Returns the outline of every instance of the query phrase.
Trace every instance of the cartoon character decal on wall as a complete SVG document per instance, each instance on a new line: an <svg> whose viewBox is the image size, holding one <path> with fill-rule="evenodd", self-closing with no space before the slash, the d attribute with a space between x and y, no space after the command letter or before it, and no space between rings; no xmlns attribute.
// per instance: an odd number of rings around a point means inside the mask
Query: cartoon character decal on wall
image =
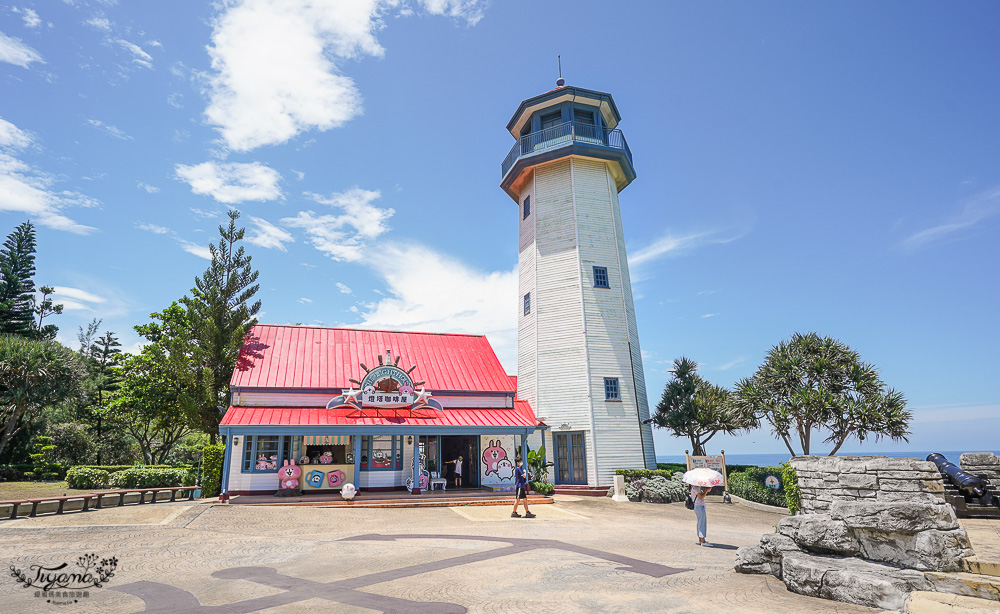
<svg viewBox="0 0 1000 614"><path fill-rule="evenodd" d="M285 460L283 466L278 470L279 480L279 488L275 496L293 496L301 494L301 490L299 478L301 477L301 469L295 464L294 460Z"/></svg>
<svg viewBox="0 0 1000 614"><path fill-rule="evenodd" d="M485 475L495 474L498 479L511 479L513 476L513 467L511 463L508 459L507 453L502 446L500 440L489 440L489 446L483 450L482 460L486 468Z"/></svg>
<svg viewBox="0 0 1000 614"><path fill-rule="evenodd" d="M265 455L261 454L258 458L256 464L256 470L273 470L277 468L277 455L272 455L269 460Z"/></svg>
<svg viewBox="0 0 1000 614"><path fill-rule="evenodd" d="M306 482L311 486L315 488L321 487L323 483L324 473L318 470L314 470L306 475Z"/></svg>
<svg viewBox="0 0 1000 614"><path fill-rule="evenodd" d="M345 483L346 477L344 473L340 470L335 470L328 473L327 476L327 480L329 487L334 488L340 487Z"/></svg>
<svg viewBox="0 0 1000 614"><path fill-rule="evenodd" d="M321 455L318 460L320 464L333 464L333 458L332 451L326 450Z"/></svg>

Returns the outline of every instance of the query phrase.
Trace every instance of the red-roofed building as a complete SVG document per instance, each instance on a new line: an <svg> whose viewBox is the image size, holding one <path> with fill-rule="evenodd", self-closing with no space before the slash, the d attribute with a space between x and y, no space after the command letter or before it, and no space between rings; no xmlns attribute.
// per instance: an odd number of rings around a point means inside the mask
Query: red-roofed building
<svg viewBox="0 0 1000 614"><path fill-rule="evenodd" d="M336 490L349 481L362 490L409 488L418 494L422 487L456 485L456 473L463 475L462 486L505 489L513 485L514 458L526 452L526 438L541 425L527 402L515 399L516 380L505 372L485 336L257 324L241 350L231 382L232 403L219 427L228 440L222 489L224 495L271 493L278 489L278 470L286 460L293 460L301 466L303 491ZM425 475L424 484L406 482L414 475ZM461 469L453 462L462 457Z"/></svg>

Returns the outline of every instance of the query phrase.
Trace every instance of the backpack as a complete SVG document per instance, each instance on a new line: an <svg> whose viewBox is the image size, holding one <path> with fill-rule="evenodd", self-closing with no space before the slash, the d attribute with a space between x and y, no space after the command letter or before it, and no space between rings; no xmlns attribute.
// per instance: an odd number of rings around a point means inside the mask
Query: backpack
<svg viewBox="0 0 1000 614"><path fill-rule="evenodd" d="M694 510L695 506L695 504L693 498L689 495L685 500L685 507L690 510Z"/></svg>

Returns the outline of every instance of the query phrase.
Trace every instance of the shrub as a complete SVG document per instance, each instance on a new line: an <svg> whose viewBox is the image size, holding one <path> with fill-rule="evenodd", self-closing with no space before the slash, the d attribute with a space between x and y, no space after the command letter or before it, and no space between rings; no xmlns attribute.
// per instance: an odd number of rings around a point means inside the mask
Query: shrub
<svg viewBox="0 0 1000 614"><path fill-rule="evenodd" d="M0 482L19 481L25 479L26 474L30 473L33 469L33 465L19 464L9 464L5 465L0 465Z"/></svg>
<svg viewBox="0 0 1000 614"><path fill-rule="evenodd" d="M532 491L539 494L545 495L549 495L553 494L555 488L553 484L546 482L540 482L534 481L530 483L531 492Z"/></svg>
<svg viewBox="0 0 1000 614"><path fill-rule="evenodd" d="M132 465L78 465L74 468L79 468L98 469L106 471L111 474L130 469L140 468L141 469L184 469L190 471L194 470L192 466L151 465L145 465L136 464Z"/></svg>
<svg viewBox="0 0 1000 614"><path fill-rule="evenodd" d="M51 437L51 443L55 448L52 453L52 459L66 466L73 466L77 464L84 463L93 456L92 451L93 447L92 438L85 425L77 422L65 422L49 425L46 430L46 434Z"/></svg>
<svg viewBox="0 0 1000 614"><path fill-rule="evenodd" d="M84 467L72 467L66 474L66 482L69 487L75 489L92 489L105 486L110 483L110 475L107 471L100 469Z"/></svg>
<svg viewBox="0 0 1000 614"><path fill-rule="evenodd" d="M785 495L787 507L792 515L795 515L801 507L801 491L798 484L798 478L796 470L787 462L780 464L782 479L782 484Z"/></svg>
<svg viewBox="0 0 1000 614"><path fill-rule="evenodd" d="M36 442L33 446L35 452L29 455L33 463L33 469L29 476L32 480L60 480L65 474L65 468L55 461L54 455L57 448L52 442L52 438L47 436L37 436Z"/></svg>
<svg viewBox="0 0 1000 614"><path fill-rule="evenodd" d="M764 480L770 475L781 476L781 469L777 467L752 467L744 471L734 473L728 476L728 488L729 492L746 500L773 506L786 507L786 499L783 489L773 490L765 485Z"/></svg>
<svg viewBox="0 0 1000 614"><path fill-rule="evenodd" d="M672 476L654 475L632 479L626 477L625 492L630 501L642 501L654 503L667 503L681 501L685 498L690 490L689 486L680 481L683 472L674 472ZM613 489L608 491L608 496L613 496ZM667 473L670 471L658 470Z"/></svg>
<svg viewBox="0 0 1000 614"><path fill-rule="evenodd" d="M109 480L111 485L118 488L145 488L181 486L187 473L186 469L158 469L135 467L117 472L111 475Z"/></svg>
<svg viewBox="0 0 1000 614"><path fill-rule="evenodd" d="M686 471L686 465L682 463L657 463L657 469L661 470L674 471Z"/></svg>
<svg viewBox="0 0 1000 614"><path fill-rule="evenodd" d="M224 455L225 448L223 444L205 445L202 454L202 493L204 497L214 497L220 494Z"/></svg>
<svg viewBox="0 0 1000 614"><path fill-rule="evenodd" d="M671 479L676 469L666 469L649 470L647 469L620 469L616 470L615 474L625 476L626 482L631 480L647 478L655 476Z"/></svg>

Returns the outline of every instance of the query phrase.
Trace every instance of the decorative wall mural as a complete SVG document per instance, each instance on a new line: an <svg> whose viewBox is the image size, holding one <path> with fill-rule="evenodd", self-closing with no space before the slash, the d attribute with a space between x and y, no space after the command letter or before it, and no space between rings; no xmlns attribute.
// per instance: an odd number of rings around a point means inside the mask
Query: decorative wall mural
<svg viewBox="0 0 1000 614"><path fill-rule="evenodd" d="M346 477L342 470L335 470L328 473L327 478L328 485L332 488L339 487L345 483Z"/></svg>
<svg viewBox="0 0 1000 614"><path fill-rule="evenodd" d="M513 476L513 465L509 459L507 452L502 446L501 439L489 440L489 446L483 450L482 459L485 470L485 477L494 474L498 479L505 480L510 480Z"/></svg>
<svg viewBox="0 0 1000 614"><path fill-rule="evenodd" d="M324 473L318 470L314 470L307 474L305 479L307 483L311 486L315 488L321 487L323 483Z"/></svg>

